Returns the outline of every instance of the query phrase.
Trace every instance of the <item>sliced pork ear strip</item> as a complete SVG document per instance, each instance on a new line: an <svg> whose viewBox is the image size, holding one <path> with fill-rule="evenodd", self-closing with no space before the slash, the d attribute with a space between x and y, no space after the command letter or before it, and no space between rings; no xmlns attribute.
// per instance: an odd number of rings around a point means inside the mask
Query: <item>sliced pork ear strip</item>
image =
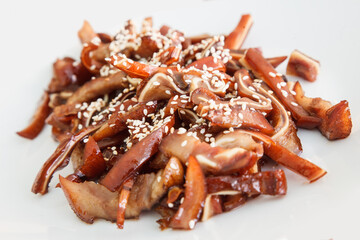
<svg viewBox="0 0 360 240"><path fill-rule="evenodd" d="M320 126L318 127L320 131L324 136L330 140L342 139L347 137L350 135L352 127L352 123L350 111L347 100L344 100L333 106L329 101L324 100L321 98L310 98L305 96L301 86L299 82L296 82L293 87L293 89L296 93L295 97L301 106L313 115L318 117L322 119Z"/></svg>
<svg viewBox="0 0 360 240"><path fill-rule="evenodd" d="M207 143L201 141L195 137L179 131L175 131L174 133L169 135L165 138L163 140L159 147L160 151L167 156L175 156L181 160L185 165L190 155L196 158L205 174L226 174L240 171L245 171L251 168L261 156L261 149L255 147L252 152L241 147L225 148L217 146L211 146Z"/></svg>

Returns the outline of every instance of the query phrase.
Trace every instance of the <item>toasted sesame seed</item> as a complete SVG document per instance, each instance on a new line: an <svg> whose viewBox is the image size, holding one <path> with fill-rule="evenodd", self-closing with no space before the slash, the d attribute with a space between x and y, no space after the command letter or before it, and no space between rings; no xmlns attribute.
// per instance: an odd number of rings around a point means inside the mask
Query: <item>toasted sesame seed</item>
<svg viewBox="0 0 360 240"><path fill-rule="evenodd" d="M281 90L282 95L285 97L287 97L288 96L288 92L284 90Z"/></svg>
<svg viewBox="0 0 360 240"><path fill-rule="evenodd" d="M269 72L269 75L272 77L276 77L276 74L272 72Z"/></svg>
<svg viewBox="0 0 360 240"><path fill-rule="evenodd" d="M177 133L179 134L183 134L187 132L185 128L179 128Z"/></svg>

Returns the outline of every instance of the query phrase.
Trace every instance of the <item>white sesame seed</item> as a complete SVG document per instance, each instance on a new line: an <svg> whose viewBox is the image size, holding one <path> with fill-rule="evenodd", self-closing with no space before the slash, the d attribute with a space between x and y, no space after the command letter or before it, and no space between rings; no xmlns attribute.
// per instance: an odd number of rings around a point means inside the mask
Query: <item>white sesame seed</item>
<svg viewBox="0 0 360 240"><path fill-rule="evenodd" d="M148 112L147 109L144 109L143 112L145 116L146 116Z"/></svg>
<svg viewBox="0 0 360 240"><path fill-rule="evenodd" d="M269 75L272 77L276 77L276 74L272 72L269 72Z"/></svg>
<svg viewBox="0 0 360 240"><path fill-rule="evenodd" d="M295 102L291 102L291 103L293 106L297 106L299 105Z"/></svg>
<svg viewBox="0 0 360 240"><path fill-rule="evenodd" d="M152 85L159 86L160 84L160 83L156 81L152 83L154 84Z"/></svg>
<svg viewBox="0 0 360 240"><path fill-rule="evenodd" d="M177 133L179 134L183 134L187 132L185 128L179 128Z"/></svg>
<svg viewBox="0 0 360 240"><path fill-rule="evenodd" d="M285 97L287 97L288 96L288 92L284 90L281 90L282 95Z"/></svg>
<svg viewBox="0 0 360 240"><path fill-rule="evenodd" d="M185 140L181 143L181 147L185 147L187 143L187 140Z"/></svg>
<svg viewBox="0 0 360 240"><path fill-rule="evenodd" d="M190 220L189 223L189 228L192 229L195 227L195 220Z"/></svg>
<svg viewBox="0 0 360 240"><path fill-rule="evenodd" d="M180 204L182 204L184 202L184 198L183 196L180 200Z"/></svg>
<svg viewBox="0 0 360 240"><path fill-rule="evenodd" d="M171 208L175 207L174 206L174 204L172 203L168 203L168 207Z"/></svg>
<svg viewBox="0 0 360 240"><path fill-rule="evenodd" d="M177 100L179 96L180 95L175 95L173 99L173 100Z"/></svg>
<svg viewBox="0 0 360 240"><path fill-rule="evenodd" d="M165 92L167 95L171 95L171 94L170 90L166 90Z"/></svg>
<svg viewBox="0 0 360 240"><path fill-rule="evenodd" d="M290 90L290 93L295 96L296 94L296 92L292 90Z"/></svg>
<svg viewBox="0 0 360 240"><path fill-rule="evenodd" d="M243 119L243 114L239 112L238 115L240 119Z"/></svg>
<svg viewBox="0 0 360 240"><path fill-rule="evenodd" d="M172 108L170 108L170 114L174 114L174 109Z"/></svg>
<svg viewBox="0 0 360 240"><path fill-rule="evenodd" d="M244 80L250 79L249 78L249 76L246 75L241 78Z"/></svg>
<svg viewBox="0 0 360 240"><path fill-rule="evenodd" d="M280 82L280 84L283 88L284 87L287 85L286 82Z"/></svg>

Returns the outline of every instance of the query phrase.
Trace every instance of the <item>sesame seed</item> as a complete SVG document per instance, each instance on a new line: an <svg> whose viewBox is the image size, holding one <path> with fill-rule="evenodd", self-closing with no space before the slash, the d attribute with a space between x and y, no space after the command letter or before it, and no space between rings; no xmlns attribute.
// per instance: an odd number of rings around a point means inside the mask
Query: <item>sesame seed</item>
<svg viewBox="0 0 360 240"><path fill-rule="evenodd" d="M143 112L145 116L146 116L148 112L147 109L144 109Z"/></svg>
<svg viewBox="0 0 360 240"><path fill-rule="evenodd" d="M238 115L240 119L243 119L243 114L239 112Z"/></svg>
<svg viewBox="0 0 360 240"><path fill-rule="evenodd" d="M86 138L82 141L85 143L87 143L89 139L87 138Z"/></svg>
<svg viewBox="0 0 360 240"><path fill-rule="evenodd" d="M250 79L249 78L249 76L246 75L241 78L244 80Z"/></svg>
<svg viewBox="0 0 360 240"><path fill-rule="evenodd" d="M285 97L287 97L288 96L288 92L284 90L281 90L282 95Z"/></svg>
<svg viewBox="0 0 360 240"><path fill-rule="evenodd" d="M156 81L153 83L153 85L158 86L160 85L160 83Z"/></svg>
<svg viewBox="0 0 360 240"><path fill-rule="evenodd" d="M174 114L174 109L172 108L170 108L170 114Z"/></svg>
<svg viewBox="0 0 360 240"><path fill-rule="evenodd" d="M296 94L296 92L292 90L290 90L290 93L295 96Z"/></svg>
<svg viewBox="0 0 360 240"><path fill-rule="evenodd" d="M181 143L181 147L185 147L187 143L187 140L185 140Z"/></svg>
<svg viewBox="0 0 360 240"><path fill-rule="evenodd" d="M177 133L179 134L183 134L187 132L185 128L179 128Z"/></svg>
<svg viewBox="0 0 360 240"><path fill-rule="evenodd" d="M295 102L291 102L291 103L293 106L297 106L299 105Z"/></svg>
<svg viewBox="0 0 360 240"><path fill-rule="evenodd" d="M175 207L174 206L174 204L172 203L168 203L168 207L171 208Z"/></svg>
<svg viewBox="0 0 360 240"><path fill-rule="evenodd" d="M280 84L283 88L284 87L287 85L285 82L280 82Z"/></svg>
<svg viewBox="0 0 360 240"><path fill-rule="evenodd" d="M184 202L184 198L183 196L180 200L180 204L182 204Z"/></svg>
<svg viewBox="0 0 360 240"><path fill-rule="evenodd" d="M272 72L269 72L269 75L272 77L276 77L276 74Z"/></svg>
<svg viewBox="0 0 360 240"><path fill-rule="evenodd" d="M167 95L171 95L171 94L170 90L166 90L165 92Z"/></svg>

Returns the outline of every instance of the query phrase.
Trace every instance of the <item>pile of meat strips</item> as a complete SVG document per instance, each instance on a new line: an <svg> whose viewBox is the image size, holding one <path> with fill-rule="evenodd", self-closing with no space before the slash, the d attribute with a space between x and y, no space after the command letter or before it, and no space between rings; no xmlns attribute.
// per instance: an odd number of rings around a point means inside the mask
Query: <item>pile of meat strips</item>
<svg viewBox="0 0 360 240"><path fill-rule="evenodd" d="M75 172L67 177L60 176L59 184L72 208L79 218L89 224L99 217L115 222L122 229L126 218L138 218L142 211L155 209L162 217L159 221L161 228L192 229L199 220L204 221L217 214L231 210L262 194L273 195L285 195L287 191L286 177L283 170L262 171L263 165L270 161L275 162L313 182L325 175L326 171L309 161L300 157L302 146L297 134L297 128L318 129L329 140L346 138L350 134L352 125L347 100L334 105L320 98L310 98L305 96L299 82L288 82L285 76L274 69L288 57L263 58L260 48L241 49L242 44L252 24L251 15L243 15L237 27L227 36L211 36L206 34L188 38L181 32L166 26L154 30L151 17L144 20L140 31L136 30L132 21L127 21L122 29L113 37L103 33L96 33L86 20L78 35L83 45L80 62L68 57L54 62L54 75L29 126L17 134L32 139L39 134L45 123L52 125L52 133L60 145L45 163L35 179L32 189L34 193L46 194L54 172L68 165L70 159ZM290 56L286 74L299 76L310 81L316 80L319 68L319 62L296 50Z"/></svg>

